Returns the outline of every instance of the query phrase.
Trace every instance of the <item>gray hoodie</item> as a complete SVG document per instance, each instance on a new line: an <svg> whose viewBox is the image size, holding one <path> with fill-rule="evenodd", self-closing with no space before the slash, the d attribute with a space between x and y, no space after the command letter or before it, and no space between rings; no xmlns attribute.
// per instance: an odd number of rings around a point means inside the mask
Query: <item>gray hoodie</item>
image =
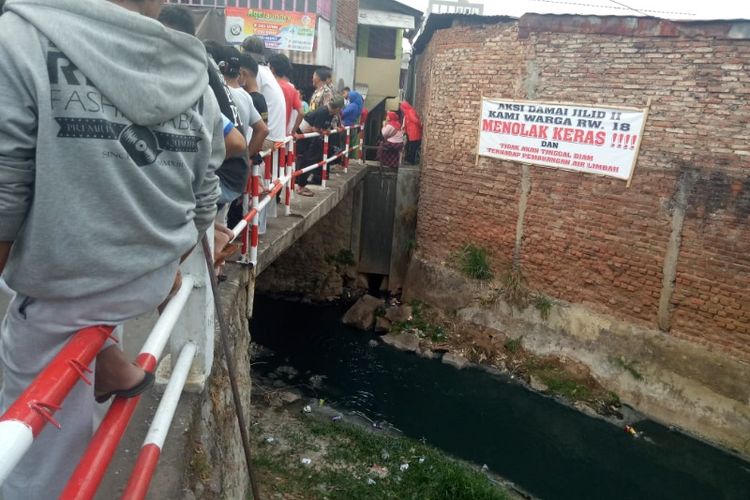
<svg viewBox="0 0 750 500"><path fill-rule="evenodd" d="M3 276L13 289L28 296L51 299L79 297L110 290L173 263L193 246L214 218L219 183L214 172L224 158L223 130L219 108L207 84L206 51L196 38L163 27L157 22L102 0L7 0L0 22L0 241L15 241Z"/></svg>

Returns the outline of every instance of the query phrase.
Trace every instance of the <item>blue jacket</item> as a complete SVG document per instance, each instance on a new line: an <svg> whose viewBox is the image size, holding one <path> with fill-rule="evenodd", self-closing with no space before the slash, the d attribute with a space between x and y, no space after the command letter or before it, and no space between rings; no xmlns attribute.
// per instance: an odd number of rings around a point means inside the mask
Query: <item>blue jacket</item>
<svg viewBox="0 0 750 500"><path fill-rule="evenodd" d="M349 92L349 104L345 106L342 112L342 119L344 126L350 126L358 124L361 113L364 106L364 101L360 93L353 90Z"/></svg>

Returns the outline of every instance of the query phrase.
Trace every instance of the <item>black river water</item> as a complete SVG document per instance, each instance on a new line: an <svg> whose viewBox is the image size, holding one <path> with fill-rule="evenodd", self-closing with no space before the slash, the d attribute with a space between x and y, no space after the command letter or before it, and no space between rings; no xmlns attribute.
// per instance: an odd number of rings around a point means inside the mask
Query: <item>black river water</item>
<svg viewBox="0 0 750 500"><path fill-rule="evenodd" d="M750 463L647 419L633 425L644 437L632 438L619 426L588 416L511 381L476 369L457 370L441 363L370 342L376 337L340 324L344 310L339 306L320 306L256 296L252 331L253 341L270 350L253 368L261 374L268 374L282 366L291 366L299 373L290 380L309 395L322 398L345 411L359 411L374 421L386 421L410 437L421 440L464 460L488 466L491 471L510 480L533 495L544 499L723 499L750 500ZM310 376L324 377L322 386L316 389L308 387Z"/></svg>

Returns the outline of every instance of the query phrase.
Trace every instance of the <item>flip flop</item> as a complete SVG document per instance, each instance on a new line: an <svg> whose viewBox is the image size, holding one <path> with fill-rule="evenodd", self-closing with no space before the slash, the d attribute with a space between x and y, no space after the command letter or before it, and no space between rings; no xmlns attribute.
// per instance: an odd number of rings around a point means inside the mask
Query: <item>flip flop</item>
<svg viewBox="0 0 750 500"><path fill-rule="evenodd" d="M302 196L309 197L313 197L314 195L314 193L312 191L305 187L306 188L302 188L296 193Z"/></svg>
<svg viewBox="0 0 750 500"><path fill-rule="evenodd" d="M144 379L138 384L130 389L118 390L112 391L95 397L96 403L104 403L114 396L129 399L138 396L150 388L154 384L155 378L154 374L150 372L145 372Z"/></svg>

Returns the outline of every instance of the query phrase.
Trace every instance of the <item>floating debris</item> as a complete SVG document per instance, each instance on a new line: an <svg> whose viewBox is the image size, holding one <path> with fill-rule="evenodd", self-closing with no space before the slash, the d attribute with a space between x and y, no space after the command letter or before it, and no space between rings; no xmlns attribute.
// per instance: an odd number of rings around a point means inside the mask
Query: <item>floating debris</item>
<svg viewBox="0 0 750 500"><path fill-rule="evenodd" d="M331 420L334 422L342 421L343 417L342 415L336 415L331 418Z"/></svg>
<svg viewBox="0 0 750 500"><path fill-rule="evenodd" d="M367 478L367 484L370 485L375 485L376 483L376 481L375 480L371 478Z"/></svg>
<svg viewBox="0 0 750 500"><path fill-rule="evenodd" d="M400 465L400 471L402 471L403 472L408 470L409 468L409 464L407 463Z"/></svg>
<svg viewBox="0 0 750 500"><path fill-rule="evenodd" d="M302 458L301 461L302 464L305 465L311 465L312 461L310 458Z"/></svg>
<svg viewBox="0 0 750 500"><path fill-rule="evenodd" d="M307 405L303 407L302 412L308 414L312 412L312 409L310 405Z"/></svg>
<svg viewBox="0 0 750 500"><path fill-rule="evenodd" d="M421 457L418 459L418 463L421 464L423 464L426 460L426 458L425 457Z"/></svg>
<svg viewBox="0 0 750 500"><path fill-rule="evenodd" d="M275 442L275 438L273 436L269 436L265 438L265 442L269 444L271 444Z"/></svg>

